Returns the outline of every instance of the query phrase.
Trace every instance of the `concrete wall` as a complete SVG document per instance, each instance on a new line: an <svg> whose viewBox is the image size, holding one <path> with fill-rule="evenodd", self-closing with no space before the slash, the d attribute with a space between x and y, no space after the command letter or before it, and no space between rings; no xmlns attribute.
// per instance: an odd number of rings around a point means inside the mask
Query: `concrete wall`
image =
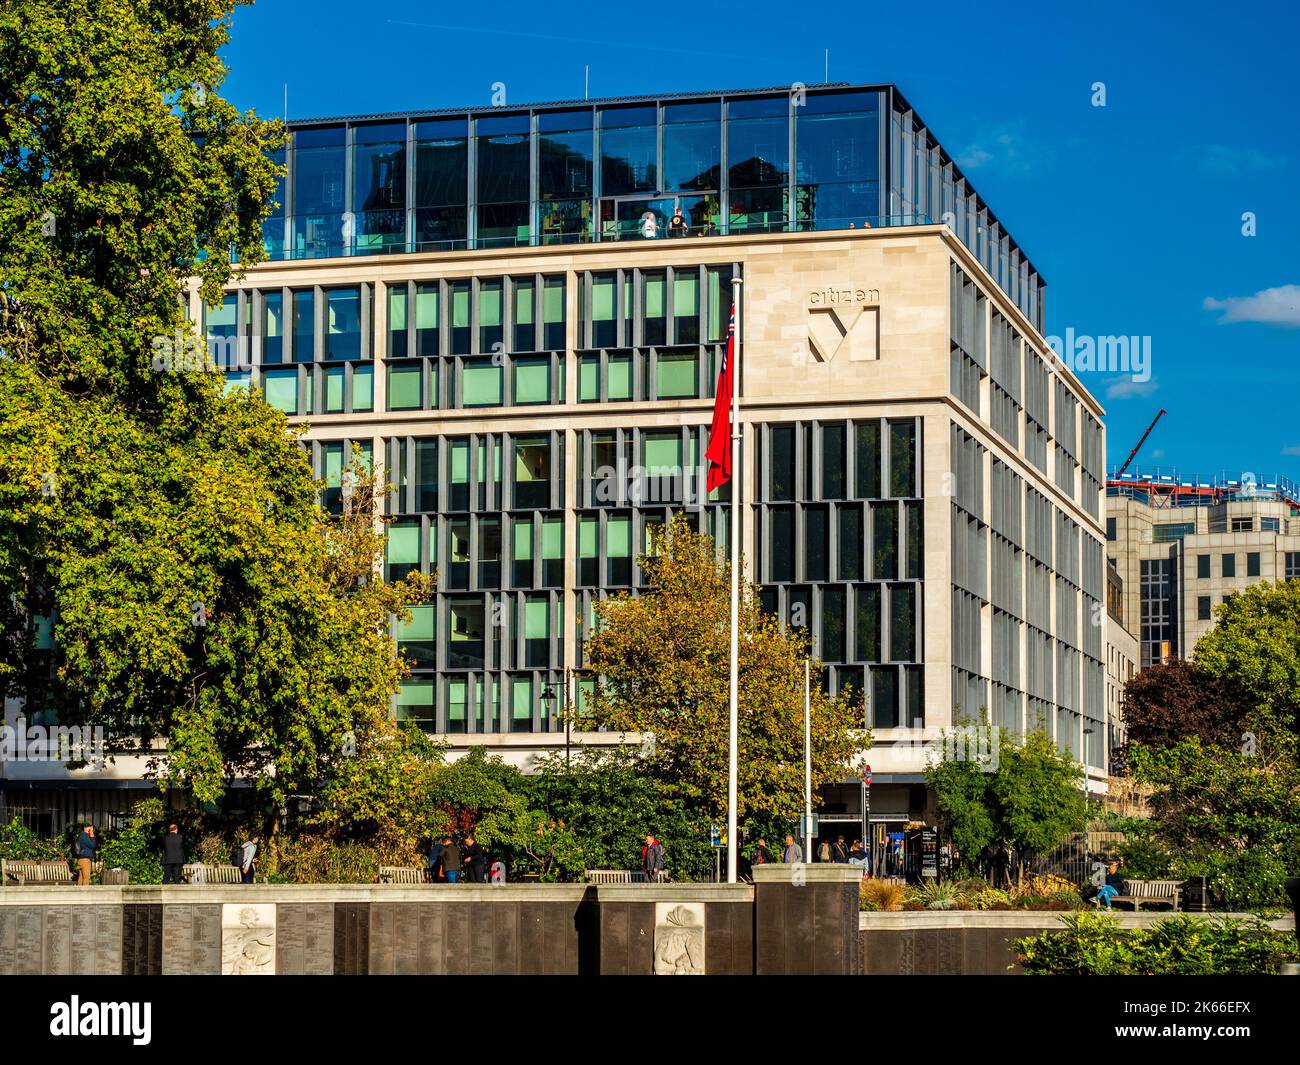
<svg viewBox="0 0 1300 1065"><path fill-rule="evenodd" d="M861 971L856 902L856 869L806 867L806 882L794 880L795 867L773 867L758 884L608 885L270 885L91 887L11 887L0 889L0 975L80 974L91 975L339 974L344 975L486 974L593 975L649 974L673 961L689 970L728 975L793 972L845 973ZM658 948L676 943L676 954Z"/></svg>
<svg viewBox="0 0 1300 1065"><path fill-rule="evenodd" d="M1013 940L1061 929L1058 912L949 911L923 912L862 913L859 921L865 975L1009 975L1021 972L1009 943ZM1167 911L1115 913L1122 927L1143 927L1170 915ZM1286 918L1267 922L1275 929L1293 931L1294 919ZM1250 914L1221 915L1212 915L1251 918Z"/></svg>

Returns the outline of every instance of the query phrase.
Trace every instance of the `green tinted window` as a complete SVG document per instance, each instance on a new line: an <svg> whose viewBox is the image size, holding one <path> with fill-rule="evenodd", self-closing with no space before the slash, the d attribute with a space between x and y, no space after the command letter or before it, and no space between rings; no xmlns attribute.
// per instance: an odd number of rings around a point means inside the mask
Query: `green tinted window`
<svg viewBox="0 0 1300 1065"><path fill-rule="evenodd" d="M421 394L422 366L418 365L389 365L388 370L388 410L397 410L420 409L422 405Z"/></svg>
<svg viewBox="0 0 1300 1065"><path fill-rule="evenodd" d="M579 402L591 402L599 400L599 356L586 356L581 359L579 366Z"/></svg>
<svg viewBox="0 0 1300 1065"><path fill-rule="evenodd" d="M410 622L398 624L397 639L404 642L431 642L434 638L434 608L431 604L425 606L414 606L410 608L411 616Z"/></svg>
<svg viewBox="0 0 1300 1065"><path fill-rule="evenodd" d="M550 398L550 359L516 359L514 366L515 403L547 403Z"/></svg>
<svg viewBox="0 0 1300 1065"><path fill-rule="evenodd" d="M563 557L563 522L558 519L549 519L543 521L542 532L542 558L547 559L558 559Z"/></svg>
<svg viewBox="0 0 1300 1065"><path fill-rule="evenodd" d="M374 387L373 366L355 366L352 378L352 409L358 412L369 411L373 409L374 399Z"/></svg>
<svg viewBox="0 0 1300 1065"><path fill-rule="evenodd" d="M463 406L483 406L500 405L502 401L502 368L489 362L482 363L465 363L462 373Z"/></svg>
<svg viewBox="0 0 1300 1065"><path fill-rule="evenodd" d="M608 358L608 399L613 400L626 400L632 398L632 360L630 355Z"/></svg>
<svg viewBox="0 0 1300 1065"><path fill-rule="evenodd" d="M607 553L609 557L628 557L631 552L631 524L629 518L611 518L607 524Z"/></svg>
<svg viewBox="0 0 1300 1065"><path fill-rule="evenodd" d="M592 558L598 555L598 518L583 518L580 523L580 535L579 540L580 556L584 558Z"/></svg>
<svg viewBox="0 0 1300 1065"><path fill-rule="evenodd" d="M657 394L659 398L670 398L693 397L697 395L697 382L696 373L697 357L693 352L682 353L660 354L657 365Z"/></svg>
<svg viewBox="0 0 1300 1065"><path fill-rule="evenodd" d="M390 565L403 564L417 565L420 560L420 528L418 524L403 525L393 524L388 528L387 549L387 561Z"/></svg>
<svg viewBox="0 0 1300 1065"><path fill-rule="evenodd" d="M264 373L265 398L268 405L289 414L296 414L298 407L298 373L296 369L276 371L268 371Z"/></svg>

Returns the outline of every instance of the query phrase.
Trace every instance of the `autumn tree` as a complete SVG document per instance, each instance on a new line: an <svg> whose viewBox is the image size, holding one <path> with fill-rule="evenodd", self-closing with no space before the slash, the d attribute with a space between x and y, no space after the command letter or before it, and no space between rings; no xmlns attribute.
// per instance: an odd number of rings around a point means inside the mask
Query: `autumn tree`
<svg viewBox="0 0 1300 1065"><path fill-rule="evenodd" d="M1171 662L1152 666L1138 673L1125 685L1122 707L1127 742L1159 747L1170 746L1185 738L1197 737L1204 743L1229 742L1235 745L1239 740L1248 707L1244 695L1230 682L1219 677L1204 667L1183 659L1176 659Z"/></svg>
<svg viewBox="0 0 1300 1065"><path fill-rule="evenodd" d="M221 374L158 354L195 336L183 310L192 278L208 306L220 300L224 284L264 257L261 232L279 174L270 154L284 141L280 126L239 111L219 94L233 0L106 2L102 0L12 0L0 9L0 599L0 694L23 698L27 713L104 727L111 746L166 745L159 775L203 801L218 801L231 777L248 777L271 805L322 780L345 738L380 727L403 670L389 634L390 618L423 590L377 582L379 530L371 501L358 497L352 520L322 513L309 461L281 415L247 390L227 391Z"/></svg>
<svg viewBox="0 0 1300 1065"><path fill-rule="evenodd" d="M720 821L726 816L728 740L730 568L718 562L713 541L680 515L653 534L649 553L638 560L649 586L641 595L621 594L598 604L595 630L586 647L588 662L601 679L585 713L584 724L653 736L653 749L646 761L653 772L706 815ZM760 608L757 587L742 581L739 612L739 823L760 819L793 820L803 810L804 758L804 660L809 648L802 632L787 629ZM812 787L840 782L869 746L860 693L842 692L833 698L820 689L821 663L812 662Z"/></svg>

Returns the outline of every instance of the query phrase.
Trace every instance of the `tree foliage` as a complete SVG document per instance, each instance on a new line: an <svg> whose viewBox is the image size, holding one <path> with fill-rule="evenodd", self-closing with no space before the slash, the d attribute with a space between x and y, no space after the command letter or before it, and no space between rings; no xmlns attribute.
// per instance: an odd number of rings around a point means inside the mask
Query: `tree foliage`
<svg viewBox="0 0 1300 1065"><path fill-rule="evenodd" d="M1248 710L1247 700L1234 686L1203 667L1182 658L1152 666L1136 674L1125 686L1122 709L1127 743L1138 743L1148 746L1168 746L1186 738L1196 737L1205 743L1238 742Z"/></svg>
<svg viewBox="0 0 1300 1065"><path fill-rule="evenodd" d="M997 880L1008 878L1013 861L1049 851L1086 826L1087 804L1083 791L1083 768L1068 755L1058 750L1050 737L1039 731L1019 737L997 728L996 743L985 748L998 751L996 762L951 756L953 752L927 769L927 781L935 792L941 821L962 859L971 870L985 871Z"/></svg>
<svg viewBox="0 0 1300 1065"><path fill-rule="evenodd" d="M226 42L233 0L178 5L150 0L15 0L0 11L0 512L0 692L24 698L29 715L104 726L111 746L166 745L160 776L214 802L232 775L249 776L273 804L319 779L345 735L364 732L385 712L402 670L388 634L389 617L422 593L418 581L394 588L374 579L380 556L373 484L360 491L351 523L322 515L309 463L279 413L243 389L227 395L219 374L156 365L158 346L193 334L182 310L189 278L197 278L204 302L214 304L232 273L262 259L261 228L278 175L269 153L283 141L280 126L236 109L218 93L225 71L216 51Z"/></svg>
<svg viewBox="0 0 1300 1065"><path fill-rule="evenodd" d="M1284 902L1282 879L1300 868L1300 582L1260 583L1233 594L1219 611L1217 626L1198 641L1193 664L1157 674L1151 683L1141 674L1126 687L1126 716L1131 705L1137 714L1138 731L1130 724L1129 765L1135 780L1149 788L1152 816L1140 842L1152 855L1164 854L1170 875L1209 875L1212 891L1220 902L1238 908L1274 905Z"/></svg>
<svg viewBox="0 0 1300 1065"><path fill-rule="evenodd" d="M650 552L639 559L649 587L642 595L620 594L598 604L596 630L587 645L588 663L604 679L587 707L584 724L654 736L649 766L661 780L671 781L682 798L716 821L725 818L728 750L730 568L717 562L714 542L679 516L653 534ZM762 611L755 587L742 581L739 628L739 823L758 818L796 818L803 806L803 730L805 638ZM839 781L869 746L860 694L826 695L818 686L822 665L814 661L812 706L813 788Z"/></svg>

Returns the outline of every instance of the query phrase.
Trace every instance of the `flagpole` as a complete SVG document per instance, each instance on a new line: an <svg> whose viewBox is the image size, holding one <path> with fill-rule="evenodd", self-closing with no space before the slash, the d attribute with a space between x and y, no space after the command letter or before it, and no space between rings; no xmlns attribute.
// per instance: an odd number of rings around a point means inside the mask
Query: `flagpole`
<svg viewBox="0 0 1300 1065"><path fill-rule="evenodd" d="M730 554L730 621L728 755L727 848L727 882L733 884L738 882L738 662L739 628L740 528L740 499L743 480L741 465L741 424L739 420L741 331L740 299L742 280L734 276L732 283L734 329L733 340L734 363L730 369L732 378L731 421L732 440L730 521L729 526Z"/></svg>

